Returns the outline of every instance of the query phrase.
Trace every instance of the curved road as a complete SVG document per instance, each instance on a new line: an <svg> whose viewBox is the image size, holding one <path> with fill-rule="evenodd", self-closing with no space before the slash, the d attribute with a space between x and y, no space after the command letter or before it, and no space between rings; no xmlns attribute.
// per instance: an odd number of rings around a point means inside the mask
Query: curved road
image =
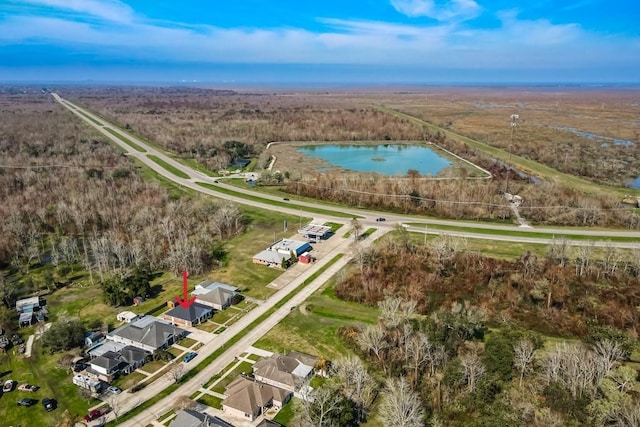
<svg viewBox="0 0 640 427"><path fill-rule="evenodd" d="M304 211L304 207L343 212L356 217L365 217L360 221L365 227L374 226L378 230L362 244L368 245L398 225L407 222L461 227L476 228L478 232L445 231L447 234L500 241L548 244L551 240L545 238L482 234L481 229L527 232L527 230L513 226L430 219L395 214L330 206L311 202L291 201L292 208L277 206L223 193L200 186L196 182L204 182L239 193L281 202L281 198L216 182L217 180L176 161L166 154L132 135L128 134L101 118L53 93L55 100L123 149L127 155L135 158L162 176L181 185L199 192L235 202L294 215L306 214L312 216L318 215ZM152 423L172 406L178 396L191 394L200 389L201 385L231 362L234 356L242 352L286 316L291 309L302 302L351 259L350 239L330 241L323 244L331 245L331 251L318 262L293 279L284 287L221 334L215 337L198 350L198 359L203 360L218 349L232 337L249 326L252 322L297 288L304 280L324 266L338 253L345 255L258 326L251 331L190 380L181 385L177 390L129 420L120 424L126 426L143 426ZM125 414L171 385L170 378L161 377L136 394L124 393L117 396L115 404L120 414ZM624 236L640 238L640 233L614 230L594 230L538 228L533 233L547 233L567 237L574 235L588 235L602 237ZM605 245L630 248L640 248L640 243L612 242L588 242L575 240L568 243L574 245L584 244ZM148 157L148 155L156 156L188 176L184 178L172 173ZM325 219L345 224L345 217L321 215ZM423 233L428 232L427 228L404 225L408 230ZM124 140L130 140L145 151L138 151ZM181 362L187 371L197 365L197 363L185 364ZM386 217L385 223L374 220L382 215ZM434 235L442 231L430 230ZM107 419L114 420L112 412Z"/></svg>
<svg viewBox="0 0 640 427"><path fill-rule="evenodd" d="M387 213L379 211L354 209L347 207L338 207L311 202L290 200L291 208L271 205L220 192L200 186L196 182L202 182L251 196L282 202L279 197L229 185L178 162L165 153L149 145L144 141L123 131L109 122L53 93L56 100L106 137L124 149L127 155L135 158L162 176L183 186L199 192L235 202L294 215L306 214L312 216L319 216L305 211L304 207L346 213L355 217L364 217L360 222L366 226L381 226L374 219L384 215L390 227L407 222L438 226L453 226L478 229L478 232L444 231L448 234L495 240L543 244L549 244L553 239L535 237L535 233L543 233L570 239L572 235L591 236L595 238L618 237L638 237L638 243L611 242L613 246L628 248L640 248L640 232L636 231L549 228L526 229L513 225L488 224L468 221L431 219L416 216ZM190 177L181 178L167 170L148 157L153 154ZM532 233L532 237L500 236L482 233L481 228L508 232ZM135 143L147 151L141 152L136 150L124 141L108 131L107 129ZM319 215L331 221L344 222L345 218L326 215ZM577 240L570 243L574 245L593 244L584 240ZM425 232L419 227L410 227L410 231ZM435 229L430 232L436 234ZM595 245L605 244L602 242Z"/></svg>

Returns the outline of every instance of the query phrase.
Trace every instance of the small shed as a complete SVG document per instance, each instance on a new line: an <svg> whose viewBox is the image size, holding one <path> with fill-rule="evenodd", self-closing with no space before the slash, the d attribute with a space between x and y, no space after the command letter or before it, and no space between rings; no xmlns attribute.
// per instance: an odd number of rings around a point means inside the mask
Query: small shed
<svg viewBox="0 0 640 427"><path fill-rule="evenodd" d="M117 320L121 321L122 322L130 323L135 320L139 317L138 315L130 311L126 311L119 313L117 316Z"/></svg>
<svg viewBox="0 0 640 427"><path fill-rule="evenodd" d="M312 262L312 258L309 252L305 252L298 257L298 261L301 263L308 264Z"/></svg>

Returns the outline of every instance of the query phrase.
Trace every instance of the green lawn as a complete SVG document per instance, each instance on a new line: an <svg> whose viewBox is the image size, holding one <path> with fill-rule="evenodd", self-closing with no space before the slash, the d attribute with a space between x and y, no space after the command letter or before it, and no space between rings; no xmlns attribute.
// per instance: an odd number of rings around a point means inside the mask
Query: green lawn
<svg viewBox="0 0 640 427"><path fill-rule="evenodd" d="M175 357L179 357L186 352L184 350L178 349L174 347L170 347L167 351Z"/></svg>
<svg viewBox="0 0 640 427"><path fill-rule="evenodd" d="M152 374L158 370L164 367L167 363L167 362L161 360L157 360L145 364L141 369L150 374Z"/></svg>
<svg viewBox="0 0 640 427"><path fill-rule="evenodd" d="M111 384L114 385L124 390L128 389L132 387L136 384L147 378L145 375L137 372L134 372L130 374L120 377ZM153 373L154 371L149 372Z"/></svg>
<svg viewBox="0 0 640 427"><path fill-rule="evenodd" d="M183 347L190 348L199 341L197 341L191 338L184 338L180 340L178 344Z"/></svg>
<svg viewBox="0 0 640 427"><path fill-rule="evenodd" d="M334 359L342 355L351 353L338 336L337 332L340 327L357 323L372 323L376 321L378 316L378 309L340 300L335 297L331 285L327 285L322 289L314 293L299 309L292 312L254 345L259 348L281 353L295 350L330 359Z"/></svg>
<svg viewBox="0 0 640 427"><path fill-rule="evenodd" d="M1 357L2 364L0 369L3 373L1 380L12 379L20 383L28 383L37 385L41 388L35 392L23 392L15 390L0 397L0 419L3 426L19 425L48 426L57 425L66 411L70 414L85 415L89 407L97 403L92 399L88 402L81 397L78 387L71 382L71 378L67 371L56 366L60 354L50 356L45 352L43 353L36 342L33 353L31 358L27 359L14 355L11 349L6 356ZM40 403L45 396L57 400L58 408L51 412L45 412ZM17 400L25 397L33 398L39 401L37 405L30 408L16 405Z"/></svg>
<svg viewBox="0 0 640 427"><path fill-rule="evenodd" d="M249 354L245 357L248 359L253 361L257 361L261 359L262 357L262 356L255 354Z"/></svg>
<svg viewBox="0 0 640 427"><path fill-rule="evenodd" d="M212 321L219 324L224 324L230 319L235 316L242 316L244 313L240 311L227 308L227 309L221 311L217 311L213 317L211 318L211 322Z"/></svg>
<svg viewBox="0 0 640 427"><path fill-rule="evenodd" d="M205 393L202 397L197 400L197 402L213 408L220 409L222 409L222 400L224 400L214 396L209 395Z"/></svg>
<svg viewBox="0 0 640 427"><path fill-rule="evenodd" d="M196 326L198 329L207 332L212 332L220 327L220 326L214 323L210 322L206 322Z"/></svg>
<svg viewBox="0 0 640 427"><path fill-rule="evenodd" d="M298 404L298 400L293 398L290 402L283 406L273 419L275 421L281 424L286 427L290 424L293 419L295 415Z"/></svg>
<svg viewBox="0 0 640 427"><path fill-rule="evenodd" d="M248 374L252 372L252 364L246 361L240 363L237 367L230 372L227 373L225 377L220 380L216 386L212 388L212 391L223 394L228 384L229 384L238 376L243 373ZM222 372L227 372L236 362L234 362L226 367Z"/></svg>
<svg viewBox="0 0 640 427"><path fill-rule="evenodd" d="M184 179L188 179L189 175L173 166L157 156L153 155L147 155L147 157L174 175Z"/></svg>

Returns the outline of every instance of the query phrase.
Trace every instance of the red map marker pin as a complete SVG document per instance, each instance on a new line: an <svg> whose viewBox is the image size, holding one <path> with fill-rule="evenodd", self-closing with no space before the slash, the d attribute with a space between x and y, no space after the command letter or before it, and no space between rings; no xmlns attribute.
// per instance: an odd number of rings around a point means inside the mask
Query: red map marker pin
<svg viewBox="0 0 640 427"><path fill-rule="evenodd" d="M179 303L182 307L186 309L190 307L194 302L196 298L195 296L190 299L188 297L188 273L185 269L183 272L183 297L182 299L178 296L175 297L175 301Z"/></svg>

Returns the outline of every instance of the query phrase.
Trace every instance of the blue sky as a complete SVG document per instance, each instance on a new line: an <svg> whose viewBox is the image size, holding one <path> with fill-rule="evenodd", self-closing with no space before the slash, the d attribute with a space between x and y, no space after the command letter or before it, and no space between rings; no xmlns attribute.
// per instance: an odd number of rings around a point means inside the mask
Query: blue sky
<svg viewBox="0 0 640 427"><path fill-rule="evenodd" d="M0 0L0 81L38 80L172 82L180 81L231 82L241 84L315 82L400 84L405 83L640 82L640 2L636 0L546 0L519 2L500 0L324 0L318 1L196 0Z"/></svg>

